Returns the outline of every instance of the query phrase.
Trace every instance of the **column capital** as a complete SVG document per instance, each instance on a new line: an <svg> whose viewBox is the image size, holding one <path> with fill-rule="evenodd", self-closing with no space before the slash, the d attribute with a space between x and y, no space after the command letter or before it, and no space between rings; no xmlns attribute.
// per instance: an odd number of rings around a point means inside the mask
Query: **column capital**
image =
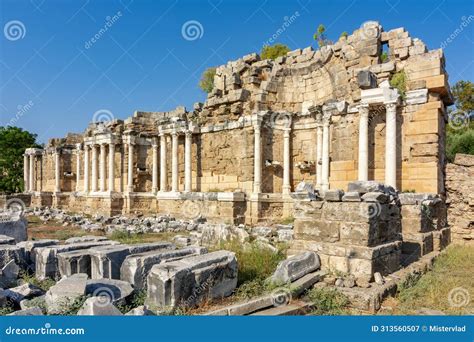
<svg viewBox="0 0 474 342"><path fill-rule="evenodd" d="M153 149L157 149L158 147L158 137L152 137L152 145Z"/></svg>
<svg viewBox="0 0 474 342"><path fill-rule="evenodd" d="M75 143L76 151L78 151L82 150L82 143L77 143L76 145Z"/></svg>
<svg viewBox="0 0 474 342"><path fill-rule="evenodd" d="M388 102L384 102L384 104L385 108L391 110L395 110L397 106L397 101L392 101Z"/></svg>

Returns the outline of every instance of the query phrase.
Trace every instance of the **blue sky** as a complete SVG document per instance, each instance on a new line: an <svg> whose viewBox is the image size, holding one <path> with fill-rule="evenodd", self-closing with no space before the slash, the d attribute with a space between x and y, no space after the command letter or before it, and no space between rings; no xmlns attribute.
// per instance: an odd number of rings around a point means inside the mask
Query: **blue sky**
<svg viewBox="0 0 474 342"><path fill-rule="evenodd" d="M6 125L14 120L14 124L37 134L41 143L52 137L60 137L71 131L81 133L99 110L99 115L112 115L116 118L127 118L136 110L165 111L184 104L190 110L194 102L205 100L205 95L197 86L200 75L209 66L220 65L249 53L258 52L266 41L292 16L297 17L275 41L289 45L290 49L302 48L313 44L312 35L320 22L326 26L328 38L336 40L343 31L352 32L367 20L378 20L386 30L403 26L415 37L421 38L431 49L437 48L460 27L463 21L468 23L445 48L447 67L451 84L460 79L474 80L474 16L474 2L457 0L406 1L400 0L363 1L359 0L340 1L330 0L269 1L261 0L228 1L218 0L189 1L115 0L0 0L0 17L3 30L0 41L0 125ZM182 35L185 23L192 27ZM95 42L90 41L94 36L98 37Z"/></svg>

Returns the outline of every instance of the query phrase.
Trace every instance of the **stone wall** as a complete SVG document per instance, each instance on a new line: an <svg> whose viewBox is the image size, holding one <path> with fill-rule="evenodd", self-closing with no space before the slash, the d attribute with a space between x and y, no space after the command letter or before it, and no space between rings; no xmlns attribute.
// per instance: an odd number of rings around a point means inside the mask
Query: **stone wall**
<svg viewBox="0 0 474 342"><path fill-rule="evenodd" d="M453 242L474 244L474 195L473 191L474 187L474 155L457 154L453 163L448 164L446 170L446 184L448 211L448 221L451 228Z"/></svg>

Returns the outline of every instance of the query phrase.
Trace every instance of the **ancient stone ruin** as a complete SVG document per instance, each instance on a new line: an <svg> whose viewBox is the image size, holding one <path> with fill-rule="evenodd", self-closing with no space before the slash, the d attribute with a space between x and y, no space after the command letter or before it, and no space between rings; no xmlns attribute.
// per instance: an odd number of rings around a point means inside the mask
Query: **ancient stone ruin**
<svg viewBox="0 0 474 342"><path fill-rule="evenodd" d="M19 242L8 236L0 238L0 266L8 275L17 272L14 266L34 270L38 279L52 278L59 281L44 296L50 312L56 312L59 299L69 301L86 294L91 296L80 310L81 314L120 314L114 305L134 291L147 290L147 304L159 307L194 306L207 298L214 299L231 295L237 285L238 261L231 251L208 252L207 247L235 239L243 244L251 236L260 247L275 250L272 242L289 242L288 259L281 262L271 280L275 282L297 284L292 295L299 294L329 274L344 274L345 278L330 285L366 289L372 281L381 286L393 286L405 266L434 255L450 243L449 214L459 213L458 206L446 208L446 193L451 194L451 201L473 208L456 190L468 182L471 168L458 179L446 175L445 144L446 107L452 104L442 50L428 50L424 43L401 28L385 31L378 22L367 22L352 34L316 51L310 47L296 50L274 60L263 60L254 53L217 68L213 88L205 103L197 103L191 112L182 107L168 112L136 112L127 119L91 123L83 134L68 134L65 138L51 139L45 149L26 149L24 156L24 179L27 191L19 196L31 208L30 213L46 221L53 218L65 224L74 223L88 231L125 229L130 232L190 232L189 236L175 236L174 243L160 242L130 245L92 236L67 240L64 245L52 240ZM268 307L276 299L267 296L217 310L209 314L245 314ZM376 310L389 287L381 288L369 300L356 290L353 294L364 309ZM457 218L456 235L470 241L472 220ZM95 289L105 287L119 288L111 303L101 304ZM465 157L452 167L465 168L474 164ZM148 314L147 307L139 307L129 314ZM277 224L288 218L294 219L294 224ZM395 88L394 79L401 80Z"/></svg>

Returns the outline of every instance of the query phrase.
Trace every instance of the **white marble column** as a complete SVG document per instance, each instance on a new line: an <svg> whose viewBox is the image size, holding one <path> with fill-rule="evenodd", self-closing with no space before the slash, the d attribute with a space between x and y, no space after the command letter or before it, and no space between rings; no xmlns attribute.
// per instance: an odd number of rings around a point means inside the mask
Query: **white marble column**
<svg viewBox="0 0 474 342"><path fill-rule="evenodd" d="M57 150L52 154L54 154L55 166L55 192L59 192L61 191L60 184L60 152L61 151Z"/></svg>
<svg viewBox="0 0 474 342"><path fill-rule="evenodd" d="M35 156L34 154L30 154L29 157L29 164L30 162L29 171L29 188L30 192L36 191L35 190L35 178L34 180L35 174Z"/></svg>
<svg viewBox="0 0 474 342"><path fill-rule="evenodd" d="M98 186L98 176L97 172L98 160L97 145L93 144L95 145L91 145L92 154L91 163L91 191L93 192L97 192Z"/></svg>
<svg viewBox="0 0 474 342"><path fill-rule="evenodd" d="M27 154L24 154L24 192L27 192L29 189L29 159Z"/></svg>
<svg viewBox="0 0 474 342"><path fill-rule="evenodd" d="M291 190L290 179L290 170L291 164L290 159L291 161L290 142L290 136L291 128L285 128L283 134L283 178L282 193L285 194L289 194Z"/></svg>
<svg viewBox="0 0 474 342"><path fill-rule="evenodd" d="M178 135L176 131L172 132L172 191L175 192L179 190L178 187L178 181L179 171L178 166L179 168L178 161Z"/></svg>
<svg viewBox="0 0 474 342"><path fill-rule="evenodd" d="M321 189L326 192L329 188L329 147L330 141L329 130L331 118L331 115L325 114L323 118L323 133L322 156L322 178Z"/></svg>
<svg viewBox="0 0 474 342"><path fill-rule="evenodd" d="M109 151L108 160L109 164L108 169L109 167L108 182L108 191L110 192L114 192L115 190L115 145L112 141L109 145Z"/></svg>
<svg viewBox="0 0 474 342"><path fill-rule="evenodd" d="M368 181L368 128L369 108L368 104L363 103L359 105L359 136L358 159L358 181Z"/></svg>
<svg viewBox="0 0 474 342"><path fill-rule="evenodd" d="M261 130L260 123L254 124L254 174L253 193L261 193L261 183L262 169L261 146Z"/></svg>
<svg viewBox="0 0 474 342"><path fill-rule="evenodd" d="M316 117L317 124L316 133L317 146L316 147L316 187L321 190L322 180L322 159L323 137L322 114L318 113Z"/></svg>
<svg viewBox="0 0 474 342"><path fill-rule="evenodd" d="M106 191L106 146L103 142L101 145L100 143L100 164L99 162L100 168L99 167L100 176L100 191L102 192Z"/></svg>
<svg viewBox="0 0 474 342"><path fill-rule="evenodd" d="M394 187L396 190L396 184L397 168L396 159L397 143L397 136L396 131L397 127L396 120L396 110L397 106L396 103L385 103L386 111L386 126L385 159L385 184Z"/></svg>
<svg viewBox="0 0 474 342"><path fill-rule="evenodd" d="M89 191L89 147L88 145L84 145L84 180L83 189L85 193L88 193Z"/></svg>
<svg viewBox="0 0 474 342"><path fill-rule="evenodd" d="M160 191L163 192L167 191L167 162L166 157L167 151L166 142L166 138L165 134L162 133L160 136Z"/></svg>
<svg viewBox="0 0 474 342"><path fill-rule="evenodd" d="M156 194L158 190L158 142L156 137L155 137L153 138L152 139L152 194Z"/></svg>
<svg viewBox="0 0 474 342"><path fill-rule="evenodd" d="M81 151L81 144L76 144L76 192L79 192L80 190L79 181L80 183L80 169L81 161L80 157Z"/></svg>
<svg viewBox="0 0 474 342"><path fill-rule="evenodd" d="M192 189L192 163L191 165L192 157L192 132L188 130L185 134L185 191L189 193Z"/></svg>
<svg viewBox="0 0 474 342"><path fill-rule="evenodd" d="M134 191L133 182L133 169L134 149L134 145L130 142L128 145L128 171L127 175L128 177L127 188L127 192L132 192Z"/></svg>

